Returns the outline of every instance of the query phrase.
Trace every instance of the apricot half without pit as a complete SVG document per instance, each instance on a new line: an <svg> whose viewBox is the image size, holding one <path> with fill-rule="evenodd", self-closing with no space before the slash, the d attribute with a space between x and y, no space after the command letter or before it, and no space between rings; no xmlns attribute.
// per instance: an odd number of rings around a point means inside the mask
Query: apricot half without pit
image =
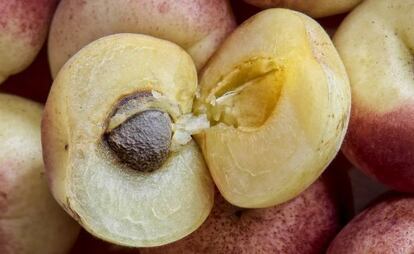
<svg viewBox="0 0 414 254"><path fill-rule="evenodd" d="M88 231L101 239L121 245L136 247L162 245L179 239L195 230L207 217L213 205L214 186L197 145L191 138L197 126L208 126L207 118L190 116L197 85L197 72L191 57L175 44L148 36L135 34L119 34L102 38L85 47L67 62L56 77L48 99L42 124L42 141L47 172L53 194L62 206Z"/></svg>
<svg viewBox="0 0 414 254"><path fill-rule="evenodd" d="M194 107L194 114L206 114L212 126L196 136L214 180L224 198L234 205L249 208L257 208L273 206L294 198L316 180L334 157L341 145L348 124L351 101L349 83L345 69L328 35L316 22L304 14L284 9L270 9L253 16L231 34L209 62L201 75L200 88Z"/></svg>

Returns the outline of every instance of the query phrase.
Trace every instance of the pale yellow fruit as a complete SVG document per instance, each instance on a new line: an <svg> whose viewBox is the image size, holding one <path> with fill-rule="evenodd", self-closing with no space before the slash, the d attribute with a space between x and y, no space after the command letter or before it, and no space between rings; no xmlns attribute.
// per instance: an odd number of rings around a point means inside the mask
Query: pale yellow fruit
<svg viewBox="0 0 414 254"><path fill-rule="evenodd" d="M348 78L343 65L328 35L316 22L304 14L284 9L271 9L262 12L248 20L230 35L205 68L201 75L199 95L194 106L195 114L206 113L211 122L212 126L197 137L212 176L222 195L231 203L237 206L251 208L268 207L282 203L297 196L318 178L339 150L347 127L351 102Z"/></svg>
<svg viewBox="0 0 414 254"><path fill-rule="evenodd" d="M48 48L49 58L52 74L55 78L58 71L69 58L87 44L101 37L117 33L136 33L149 35L174 42L186 50L192 57L198 69L203 66L227 35L234 29L236 25L228 0L175 0L171 1L157 0L148 1L112 0L61 0L53 20L48 42Z"/></svg>
<svg viewBox="0 0 414 254"><path fill-rule="evenodd" d="M303 12L311 16L316 18L329 16L342 13L347 12L351 10L363 0L334 0L336 1L328 0L243 0L246 2L259 7L264 8L283 7Z"/></svg>
<svg viewBox="0 0 414 254"><path fill-rule="evenodd" d="M147 173L132 169L118 161L106 143L105 137L109 119L119 101L126 97L143 91L153 93L169 102L170 110L176 109L179 115L191 113L193 97L196 90L197 80L196 70L190 56L175 44L148 36L133 34L119 34L102 38L90 44L80 51L64 66L55 80L46 105L42 126L42 139L44 156L53 194L60 203L84 228L97 237L120 245L133 246L157 246L177 240L194 231L207 217L213 205L214 186L199 149L193 141L179 147L170 153L168 160L158 169Z"/></svg>
<svg viewBox="0 0 414 254"><path fill-rule="evenodd" d="M334 42L345 64L350 80L353 99L352 104L353 108L348 133L343 148L344 153L351 162L364 172L382 183L402 192L414 192L414 159L412 151L414 147L414 57L414 31L413 27L414 13L414 0L366 0L359 6L343 21L334 37Z"/></svg>
<svg viewBox="0 0 414 254"><path fill-rule="evenodd" d="M49 191L43 166L40 137L40 128L42 109L41 105L19 97L4 94L0 94L0 253L5 254L63 254L69 252L77 237L80 226L60 208Z"/></svg>
<svg viewBox="0 0 414 254"><path fill-rule="evenodd" d="M57 0L0 0L0 84L9 76L17 73L25 69L33 61L40 50L47 36L48 25L56 5Z"/></svg>

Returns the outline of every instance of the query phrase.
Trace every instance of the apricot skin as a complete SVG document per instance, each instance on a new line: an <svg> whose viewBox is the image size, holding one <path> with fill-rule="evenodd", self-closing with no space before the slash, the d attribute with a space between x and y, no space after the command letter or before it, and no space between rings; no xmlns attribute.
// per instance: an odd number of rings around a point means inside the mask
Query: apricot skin
<svg viewBox="0 0 414 254"><path fill-rule="evenodd" d="M58 0L0 0L0 84L9 76L17 73L23 70L30 65L37 55L46 39L49 23L50 22Z"/></svg>
<svg viewBox="0 0 414 254"><path fill-rule="evenodd" d="M141 249L140 254L173 254L177 253L188 254L239 254L262 253L274 253L295 254L299 253L314 254L323 253L331 240L339 230L341 225L341 209L339 205L339 201L335 195L337 185L333 185L333 179L324 175L299 196L291 201L278 206L262 209L243 209L230 205L220 194L216 196L214 208L205 223L196 231L184 239L168 245L156 248Z"/></svg>
<svg viewBox="0 0 414 254"><path fill-rule="evenodd" d="M303 12L315 18L325 17L342 13L349 11L363 0L338 0L334 1L328 0L311 0L313 1L305 0L245 0L245 2L249 3L256 6L264 8L271 8L278 7L287 8L298 11Z"/></svg>
<svg viewBox="0 0 414 254"><path fill-rule="evenodd" d="M381 201L365 210L357 216L339 233L331 244L328 250L327 254L360 254L371 253L386 254L393 253L406 254L413 253L414 249L414 222L414 201L413 197L401 195L402 194L392 195L388 194L391 196L382 197Z"/></svg>
<svg viewBox="0 0 414 254"><path fill-rule="evenodd" d="M350 121L349 130L345 139L342 149L352 163L369 175L384 184L402 192L414 192L414 155L413 151L414 143L414 134L413 121L414 103L408 105L404 105L390 112L379 114L371 110L366 110L354 108Z"/></svg>
<svg viewBox="0 0 414 254"><path fill-rule="evenodd" d="M351 12L340 25L333 39L349 75L352 95L352 109L349 129L342 150L349 160L360 170L384 184L398 191L414 193L414 155L413 151L414 143L414 106L413 99L414 93L413 64L414 31L411 26L414 18L414 6L412 1L398 0L366 0Z"/></svg>
<svg viewBox="0 0 414 254"><path fill-rule="evenodd" d="M68 216L59 206L53 198L48 188L42 158L40 138L40 125L42 108L40 104L18 97L4 94L0 94L0 253L5 254L64 254L68 252L75 241L79 230L79 225Z"/></svg>
<svg viewBox="0 0 414 254"><path fill-rule="evenodd" d="M186 50L192 57L198 69L201 69L222 41L236 26L230 5L227 0L177 0L173 1L155 0L151 1L107 0L100 1L88 0L61 0L52 23L48 43L48 50L52 76L56 77L58 71L68 59L88 43L105 36L118 33L136 33L149 35L174 42Z"/></svg>

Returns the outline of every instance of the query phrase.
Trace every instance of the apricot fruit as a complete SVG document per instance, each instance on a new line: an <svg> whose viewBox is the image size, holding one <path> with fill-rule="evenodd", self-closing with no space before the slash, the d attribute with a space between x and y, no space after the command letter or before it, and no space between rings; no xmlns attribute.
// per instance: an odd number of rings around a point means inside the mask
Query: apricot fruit
<svg viewBox="0 0 414 254"><path fill-rule="evenodd" d="M414 249L414 234L414 197L406 195L394 195L383 197L381 201L365 210L353 219L348 225L344 227L331 244L327 252L329 254L363 254L368 253L389 254L393 253L406 254L413 253Z"/></svg>
<svg viewBox="0 0 414 254"><path fill-rule="evenodd" d="M281 7L299 11L307 14L315 18L325 17L347 12L351 10L363 0L337 0L333 1L329 0L270 0L243 0L246 2L253 5L263 8L268 8Z"/></svg>
<svg viewBox="0 0 414 254"><path fill-rule="evenodd" d="M197 72L191 57L176 44L149 36L134 34L118 34L102 38L86 46L67 62L56 77L46 104L42 125L42 139L44 158L52 192L63 208L89 232L99 238L120 245L134 247L157 246L180 239L198 228L208 216L213 205L214 185L199 149L191 137L192 132L184 125L191 111L197 84Z"/></svg>
<svg viewBox="0 0 414 254"><path fill-rule="evenodd" d="M367 0L350 13L340 26L334 37L334 42L343 60L350 79L352 95L352 111L349 129L342 150L349 160L358 168L380 182L396 190L404 192L414 192L414 157L412 151L414 147L414 78L413 69L414 29L412 29L412 20L414 20L414 1L396 0Z"/></svg>
<svg viewBox="0 0 414 254"><path fill-rule="evenodd" d="M236 24L228 0L176 0L172 1L156 0L151 1L107 0L100 1L90 0L61 0L52 22L48 43L49 59L53 78L66 61L84 46L97 39L109 35L119 33L136 33L149 35L174 42L183 48L192 56L197 68L201 69L227 35L235 28Z"/></svg>
<svg viewBox="0 0 414 254"><path fill-rule="evenodd" d="M340 229L342 212L335 192L337 191L332 183L332 178L322 176L298 197L284 204L274 207L259 209L244 209L231 205L220 195L216 196L215 205L210 215L204 224L190 235L179 241L160 247L139 249L141 254L174 254L178 253L187 254L248 254L252 253L315 254L324 253L330 242Z"/></svg>
<svg viewBox="0 0 414 254"><path fill-rule="evenodd" d="M195 114L206 114L211 126L195 136L200 146L215 183L225 199L234 205L247 208L261 208L277 205L296 197L317 179L335 156L340 148L348 124L351 101L349 83L345 68L328 35L314 20L301 13L284 9L270 9L261 12L246 21L229 36L210 60L200 75L200 87L193 108Z"/></svg>
<svg viewBox="0 0 414 254"><path fill-rule="evenodd" d="M40 134L41 117L43 109L40 104L12 95L0 94L0 254L67 254L75 242L80 228L76 222L61 209L49 191L42 158Z"/></svg>
<svg viewBox="0 0 414 254"><path fill-rule="evenodd" d="M37 55L46 39L50 21L57 2L56 0L0 0L0 85L9 76L20 72L30 65Z"/></svg>

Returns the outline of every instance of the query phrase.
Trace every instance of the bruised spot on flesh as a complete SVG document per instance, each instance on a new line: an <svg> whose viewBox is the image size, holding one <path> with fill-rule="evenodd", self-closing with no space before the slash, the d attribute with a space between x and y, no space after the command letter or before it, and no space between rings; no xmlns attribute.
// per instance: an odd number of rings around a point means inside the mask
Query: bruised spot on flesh
<svg viewBox="0 0 414 254"><path fill-rule="evenodd" d="M51 17L54 9L55 9L57 2L56 0L40 0L36 1L30 0L23 0L21 1L0 1L0 29L11 33L18 38L26 38L31 46L37 46L43 39L47 31L47 24ZM17 30L13 27L17 25Z"/></svg>
<svg viewBox="0 0 414 254"><path fill-rule="evenodd" d="M357 110L357 107L353 107L348 131L342 148L346 156L355 164L367 173L375 177L382 182L398 190L414 192L414 104L410 103L402 106L390 112L382 114L367 110Z"/></svg>

